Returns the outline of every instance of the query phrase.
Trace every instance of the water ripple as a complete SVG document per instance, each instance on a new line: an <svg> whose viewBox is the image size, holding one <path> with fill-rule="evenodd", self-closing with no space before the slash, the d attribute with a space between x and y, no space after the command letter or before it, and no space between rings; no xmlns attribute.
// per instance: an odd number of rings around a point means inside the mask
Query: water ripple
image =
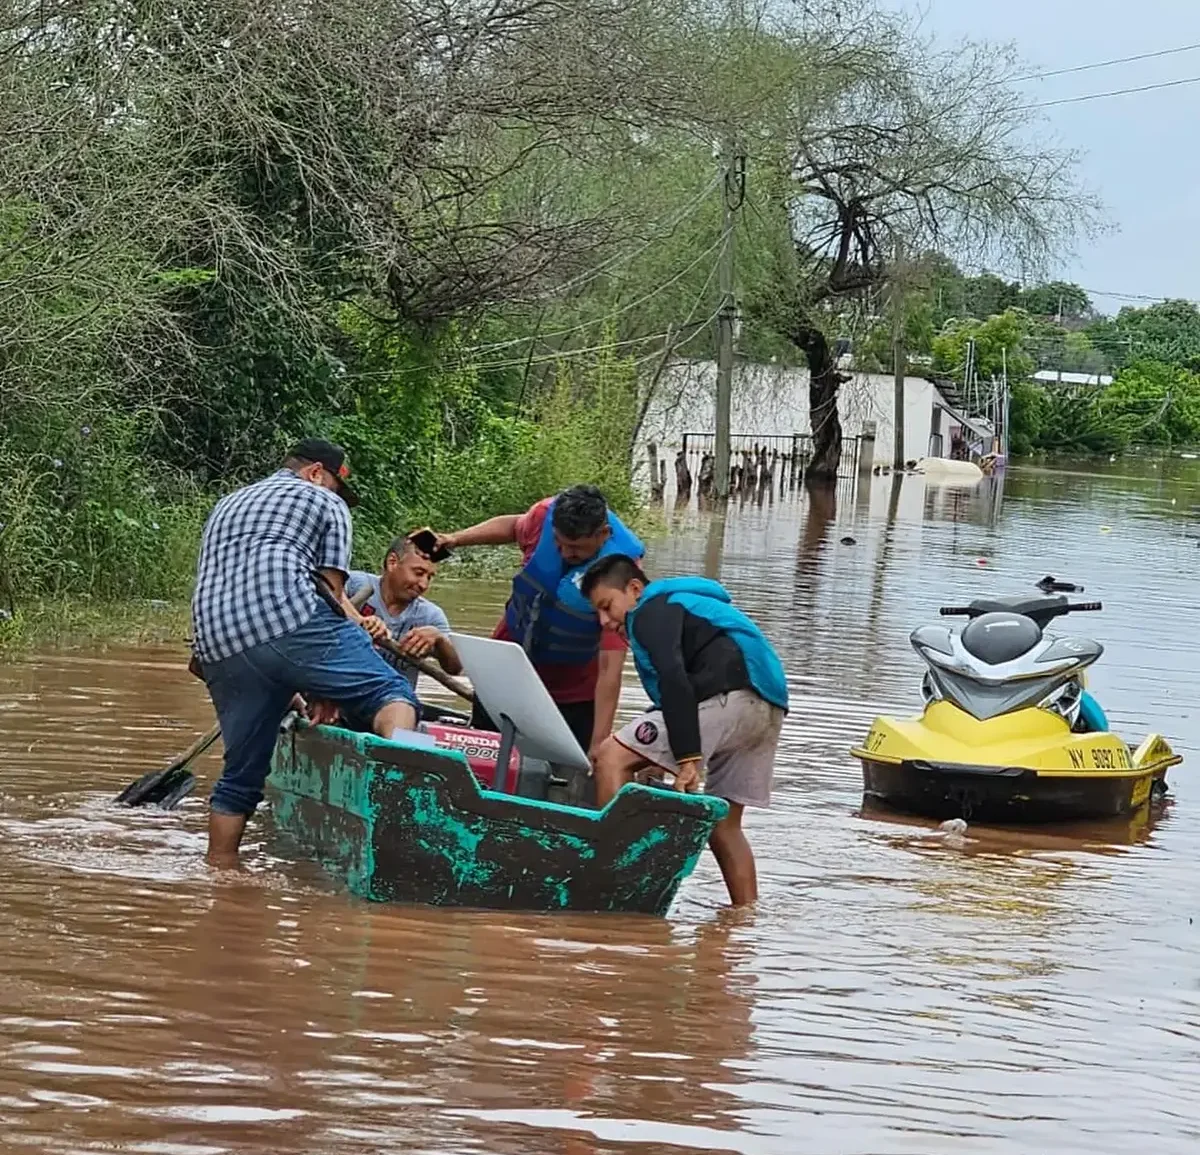
<svg viewBox="0 0 1200 1155"><path fill-rule="evenodd" d="M705 856L668 920L502 915L370 906L346 897L313 866L280 858L265 823L252 830L245 875L213 879L199 863L205 810L198 799L173 816L120 812L109 799L131 776L161 764L211 723L208 703L171 648L45 657L0 668L0 920L0 1127L5 1150L67 1153L121 1150L149 1155L364 1155L381 1151L556 1153L729 1151L751 1155L920 1153L1185 1153L1200 1137L1200 889L1194 865L1200 837L1200 793L1187 763L1176 773L1174 802L1146 822L1040 832L958 831L863 810L857 767L846 753L876 713L915 709L920 668L906 637L942 603L1023 589L1046 572L1082 581L1108 611L1082 620L1107 650L1093 680L1116 725L1132 735L1161 728L1194 762L1200 735L1194 710L1195 541L1185 536L1171 497L1196 501L1196 476L1140 476L1125 462L1122 471L1017 472L1004 492L940 490L885 478L835 507L796 493L734 506L725 518L668 509L671 534L652 548L653 570L718 575L772 636L786 658L793 706L780 751L774 807L749 816L764 896L756 912L729 912L717 867ZM442 589L456 625L481 630L493 622L504 586L462 583ZM623 713L644 699L630 681Z"/></svg>

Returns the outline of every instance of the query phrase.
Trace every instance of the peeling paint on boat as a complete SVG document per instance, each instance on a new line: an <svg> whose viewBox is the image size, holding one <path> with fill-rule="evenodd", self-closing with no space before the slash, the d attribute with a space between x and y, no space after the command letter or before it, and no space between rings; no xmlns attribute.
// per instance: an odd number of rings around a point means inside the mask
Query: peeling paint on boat
<svg viewBox="0 0 1200 1155"><path fill-rule="evenodd" d="M526 909L620 910L664 914L683 880L691 873L714 825L729 811L724 800L629 785L601 812L481 790L460 752L415 748L331 727L295 729L278 741L268 788L276 827L358 894L369 899Z"/></svg>

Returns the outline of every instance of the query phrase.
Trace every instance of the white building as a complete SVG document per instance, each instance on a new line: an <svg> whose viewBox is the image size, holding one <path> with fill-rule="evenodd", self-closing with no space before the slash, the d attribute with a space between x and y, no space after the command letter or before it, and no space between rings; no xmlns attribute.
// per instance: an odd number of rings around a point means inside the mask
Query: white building
<svg viewBox="0 0 1200 1155"><path fill-rule="evenodd" d="M731 411L731 433L781 438L809 433L809 370L757 363L735 363ZM715 427L716 364L710 361L684 361L671 366L660 380L641 432L642 444L653 442L669 456L681 446L684 433L711 433ZM950 455L951 441L962 429L970 441L989 440L990 431L985 424L957 413L928 379L910 376L905 383L904 459ZM867 423L874 422L876 438L873 463L888 466L894 465L894 383L892 375L853 372L839 393L839 413L845 437L860 437Z"/></svg>

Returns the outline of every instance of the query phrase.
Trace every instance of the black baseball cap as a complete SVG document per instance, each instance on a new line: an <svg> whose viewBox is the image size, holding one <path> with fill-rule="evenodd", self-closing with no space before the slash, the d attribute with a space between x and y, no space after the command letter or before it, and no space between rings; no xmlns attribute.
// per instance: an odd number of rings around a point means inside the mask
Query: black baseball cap
<svg viewBox="0 0 1200 1155"><path fill-rule="evenodd" d="M350 487L348 483L350 471L346 461L346 454L343 448L327 440L316 438L306 438L297 443L290 452L290 457L320 464L328 470L337 480L339 494L349 507L354 508L358 503L357 495Z"/></svg>

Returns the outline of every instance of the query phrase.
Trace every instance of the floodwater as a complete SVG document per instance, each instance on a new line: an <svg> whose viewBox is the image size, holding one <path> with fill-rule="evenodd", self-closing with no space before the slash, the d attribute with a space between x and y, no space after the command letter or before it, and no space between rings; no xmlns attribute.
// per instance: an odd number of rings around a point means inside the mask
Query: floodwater
<svg viewBox="0 0 1200 1155"><path fill-rule="evenodd" d="M281 857L264 822L253 826L246 875L213 878L202 868L203 800L170 815L118 811L106 801L128 778L163 763L211 723L206 700L174 649L47 655L0 668L0 1151L153 1155L451 1153L873 1153L1195 1153L1200 1136L1200 727L1196 714L1198 463L1173 462L1019 471L970 493L879 477L860 495L843 488L835 503L790 493L734 505L724 519L668 507L669 532L651 548L652 569L718 575L775 639L790 671L792 703L772 810L749 816L763 893L757 910L730 914L716 867L706 855L667 918L513 916L373 906L346 896L308 864ZM862 815L857 765L846 754L876 711L914 708L919 671L906 635L940 605L987 593L1026 592L1046 572L1080 581L1107 609L1070 622L1108 647L1092 684L1122 732L1163 731L1189 760L1173 772L1173 802L1151 821L1052 833L942 832L927 824ZM490 626L504 587L444 584L444 601L461 627Z"/></svg>

